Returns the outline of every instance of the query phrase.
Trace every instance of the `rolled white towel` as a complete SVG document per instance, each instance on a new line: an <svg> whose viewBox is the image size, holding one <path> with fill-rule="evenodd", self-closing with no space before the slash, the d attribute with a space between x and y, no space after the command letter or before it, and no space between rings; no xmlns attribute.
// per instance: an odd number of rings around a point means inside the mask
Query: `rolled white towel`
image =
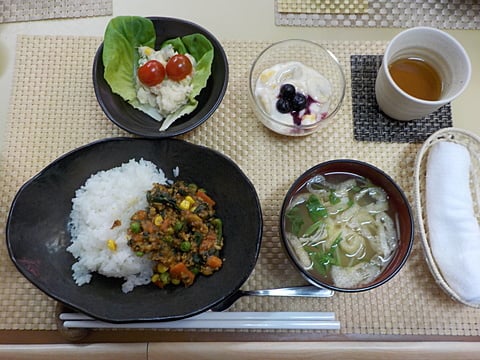
<svg viewBox="0 0 480 360"><path fill-rule="evenodd" d="M480 303L480 227L475 216L469 182L470 172L470 155L467 149L462 145L450 142L438 142L432 146L429 154L426 171L426 206L430 243L433 256L446 282L457 294L465 300L472 303Z"/></svg>

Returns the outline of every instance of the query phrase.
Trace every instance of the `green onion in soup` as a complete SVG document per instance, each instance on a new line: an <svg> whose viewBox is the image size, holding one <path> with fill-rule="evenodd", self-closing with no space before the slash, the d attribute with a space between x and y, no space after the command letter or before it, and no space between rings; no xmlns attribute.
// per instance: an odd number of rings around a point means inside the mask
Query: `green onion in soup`
<svg viewBox="0 0 480 360"><path fill-rule="evenodd" d="M397 246L398 237L396 229L394 212L389 206L388 196L382 188L375 185L368 179L358 176L343 174L318 175L309 180L299 194L293 198L287 211L287 237L300 262L305 269L314 273L333 285L342 288L353 288L373 281L388 264Z"/></svg>

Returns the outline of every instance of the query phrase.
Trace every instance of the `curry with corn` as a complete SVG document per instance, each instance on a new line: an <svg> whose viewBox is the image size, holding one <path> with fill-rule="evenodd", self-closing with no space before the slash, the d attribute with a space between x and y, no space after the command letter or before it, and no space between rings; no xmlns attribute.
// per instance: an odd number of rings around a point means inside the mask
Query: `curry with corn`
<svg viewBox="0 0 480 360"><path fill-rule="evenodd" d="M170 185L154 184L153 188L147 192L148 208L136 212L131 218L130 226L128 230L128 244L137 256L149 256L155 264L154 273L151 279L152 283L162 288L170 284L189 286L193 284L197 275L201 274L208 276L222 268L223 260L220 256L220 252L223 246L222 221L215 214L215 202L205 191L194 184L177 181Z"/></svg>

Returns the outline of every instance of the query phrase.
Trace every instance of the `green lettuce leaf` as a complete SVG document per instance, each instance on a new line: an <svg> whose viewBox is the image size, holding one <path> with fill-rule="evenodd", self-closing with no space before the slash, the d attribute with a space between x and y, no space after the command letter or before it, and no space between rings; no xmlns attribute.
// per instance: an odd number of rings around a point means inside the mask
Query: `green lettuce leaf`
<svg viewBox="0 0 480 360"><path fill-rule="evenodd" d="M104 76L112 91L120 96L134 107L144 112L158 121L162 121L162 117L156 109L146 104L141 104L136 97L136 76L139 56L137 50L138 46L147 46L154 48L156 36L153 24L149 19L136 16L121 16L112 19L107 27L105 34L103 57L105 68ZM199 103L195 98L206 85L211 72L214 55L214 50L210 41L204 36L200 34L193 34L168 40L161 44L161 48L171 44L177 52L183 54L188 53L194 57L197 63L192 81L192 90L186 104L163 120L160 130L165 130L175 121L179 118L194 111Z"/></svg>
<svg viewBox="0 0 480 360"><path fill-rule="evenodd" d="M104 37L103 55L102 57L104 65L104 78L110 86L113 92L121 96L126 101L136 100L135 77L136 69L139 57L137 49L140 46L148 46L153 48L155 45L156 35L153 23L148 19L136 16L120 16L112 19L107 26Z"/></svg>

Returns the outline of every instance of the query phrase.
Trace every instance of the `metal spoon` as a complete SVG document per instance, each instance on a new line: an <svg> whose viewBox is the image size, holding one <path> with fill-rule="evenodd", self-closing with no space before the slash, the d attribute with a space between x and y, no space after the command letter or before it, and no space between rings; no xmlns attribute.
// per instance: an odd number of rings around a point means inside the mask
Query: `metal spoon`
<svg viewBox="0 0 480 360"><path fill-rule="evenodd" d="M282 288L271 289L255 290L238 290L229 297L225 299L210 309L213 311L224 311L234 304L238 299L244 296L277 296L286 297L284 296L293 297L317 297L321 298L333 296L333 291L331 290L311 285L301 286Z"/></svg>

